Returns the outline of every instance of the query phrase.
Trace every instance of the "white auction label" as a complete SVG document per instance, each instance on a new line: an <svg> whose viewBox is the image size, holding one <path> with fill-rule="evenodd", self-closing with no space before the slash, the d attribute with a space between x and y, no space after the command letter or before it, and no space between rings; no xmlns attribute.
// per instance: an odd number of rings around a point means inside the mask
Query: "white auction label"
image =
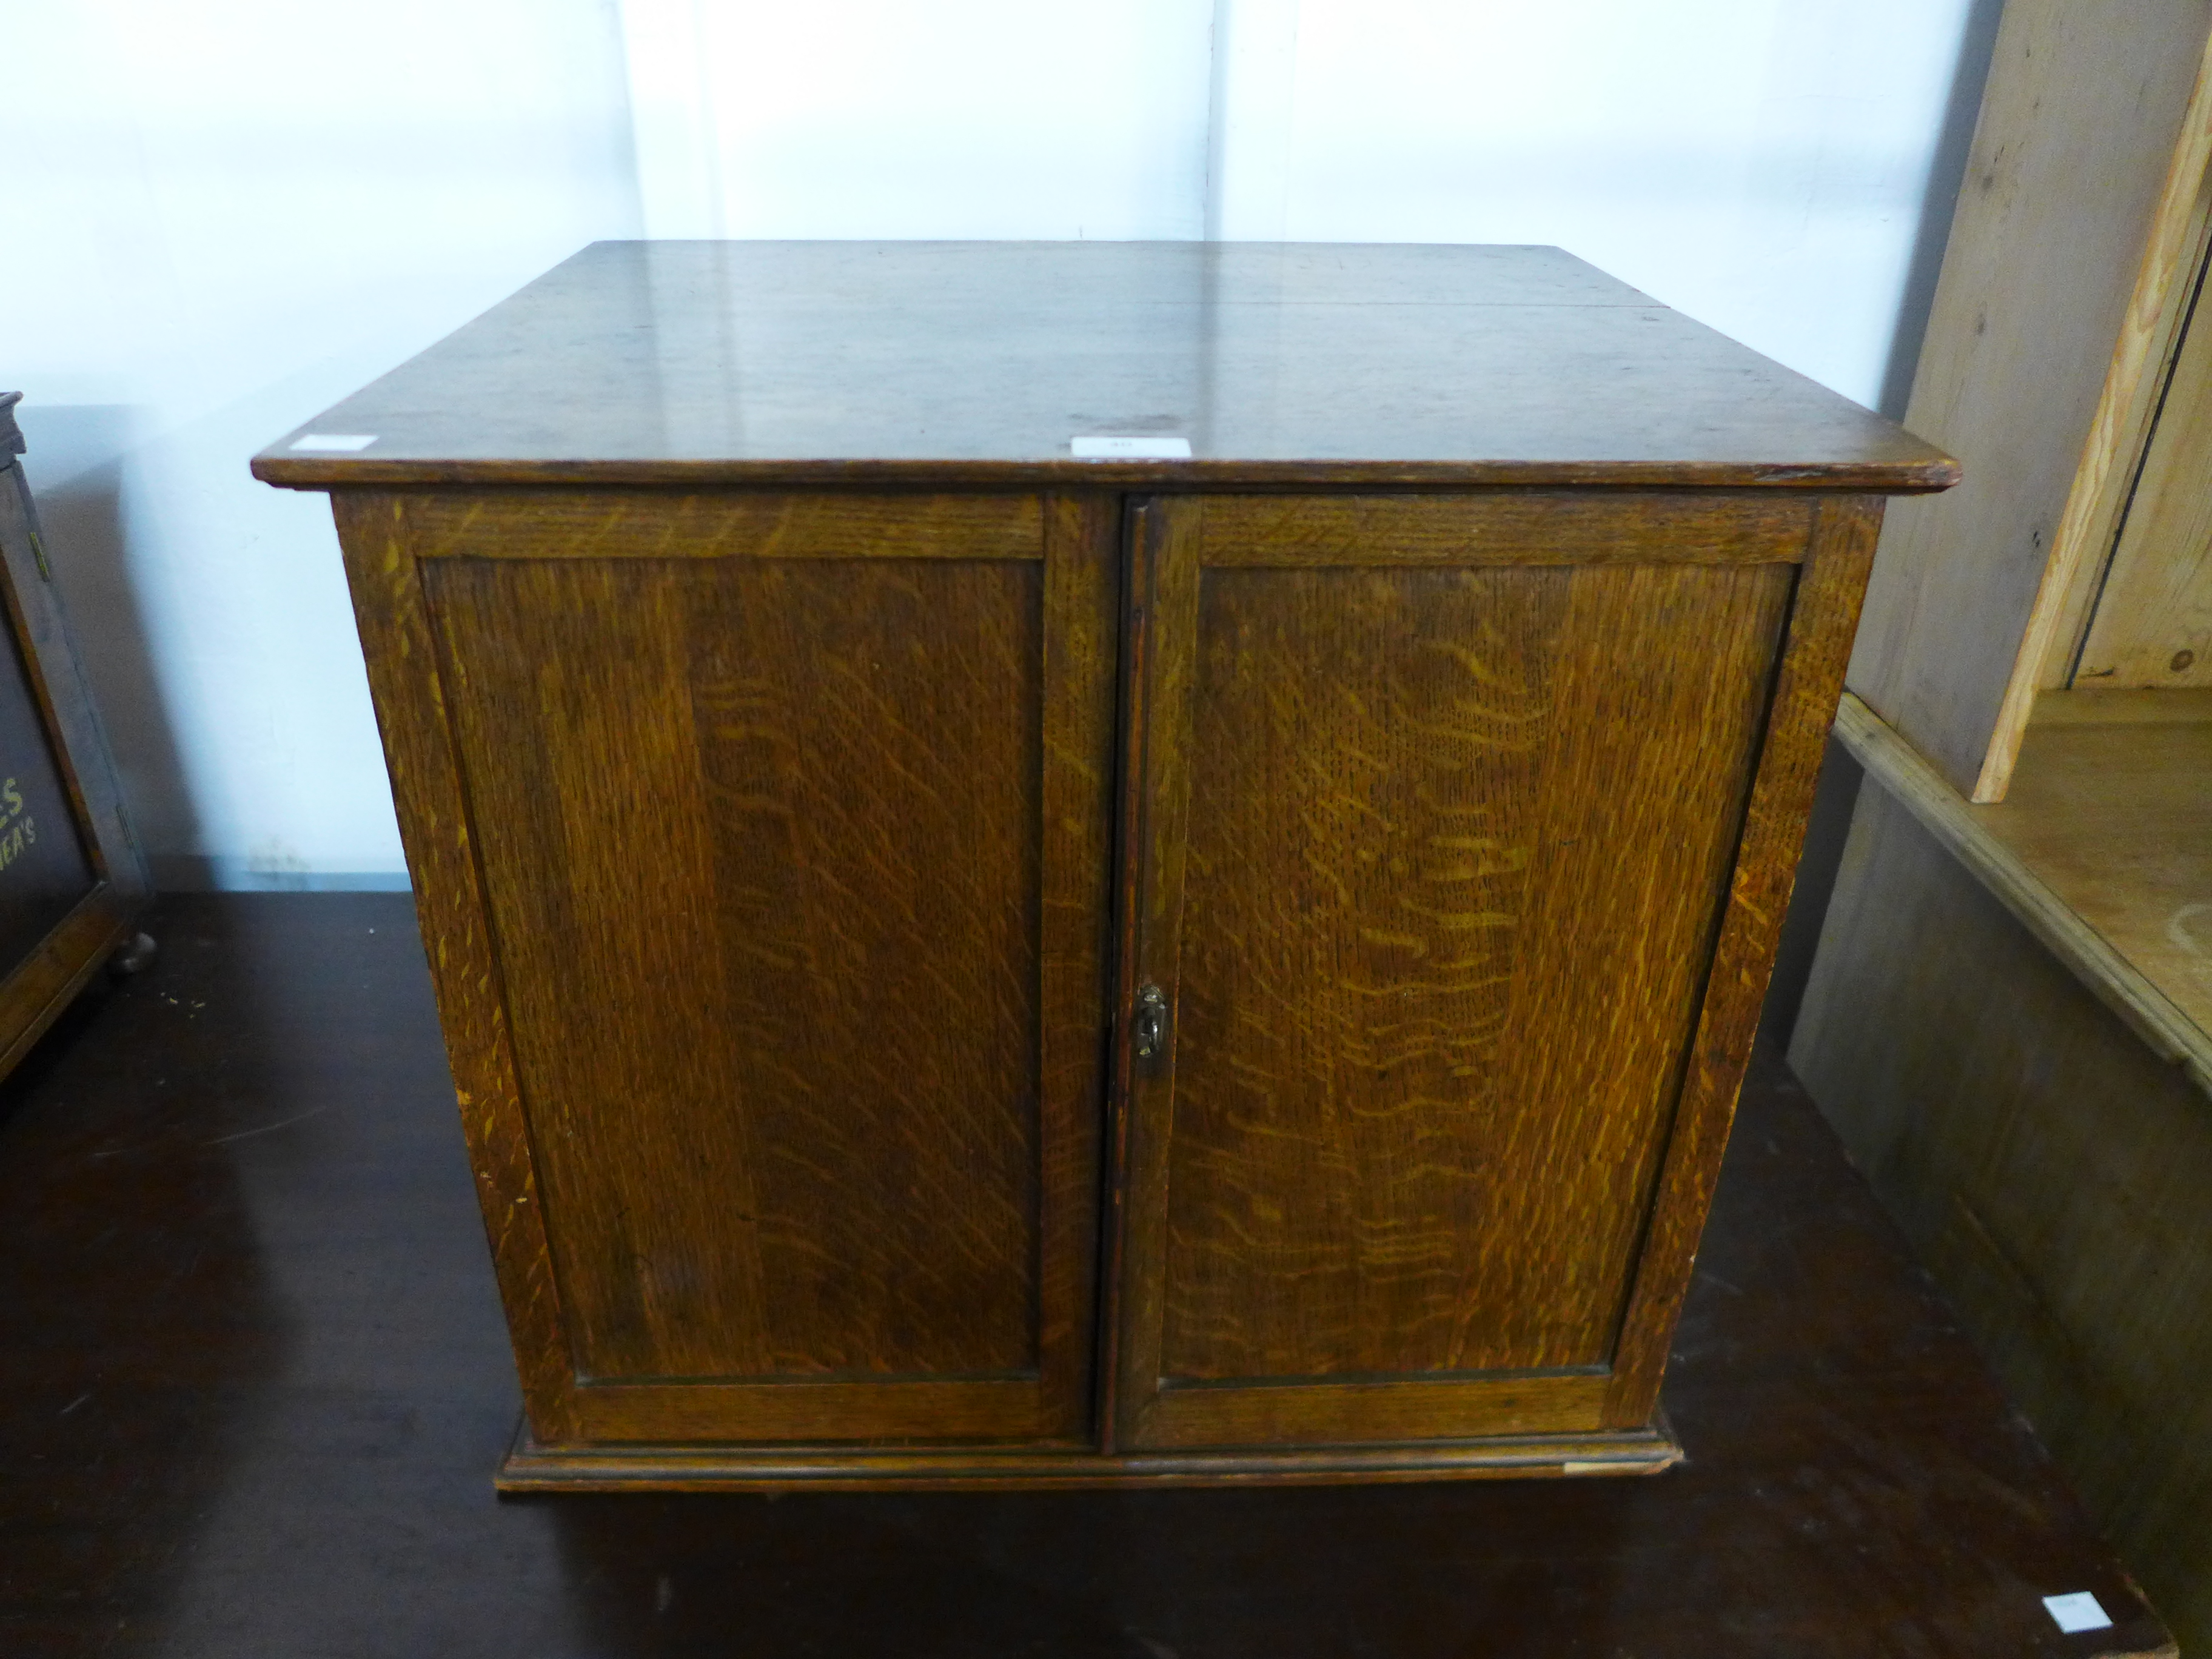
<svg viewBox="0 0 2212 1659"><path fill-rule="evenodd" d="M1178 437L1131 435L1077 436L1071 440L1071 451L1074 459L1190 459L1192 453L1188 440Z"/></svg>
<svg viewBox="0 0 2212 1659"><path fill-rule="evenodd" d="M2069 1633L2110 1628L2112 1622L2093 1593L2084 1591L2044 1597L2043 1603L2061 1632Z"/></svg>
<svg viewBox="0 0 2212 1659"><path fill-rule="evenodd" d="M294 451L331 453L358 453L377 441L374 434L353 434L312 433L298 438L289 447Z"/></svg>

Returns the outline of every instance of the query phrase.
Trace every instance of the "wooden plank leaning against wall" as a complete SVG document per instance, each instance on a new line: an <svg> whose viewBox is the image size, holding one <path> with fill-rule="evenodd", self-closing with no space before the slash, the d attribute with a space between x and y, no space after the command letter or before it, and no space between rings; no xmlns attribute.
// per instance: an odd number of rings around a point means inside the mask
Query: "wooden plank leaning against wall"
<svg viewBox="0 0 2212 1659"><path fill-rule="evenodd" d="M2002 799L2038 689L2063 684L2129 490L2140 435L2160 390L2205 239L2205 167L2212 154L2212 104L2203 85L2208 0L2154 0L2129 9L2130 27L2063 0L2014 0L2008 5L1907 413L1912 429L1978 447L1961 486L1941 501L1902 502L1890 514L1848 678L1849 688L1974 801Z"/></svg>
<svg viewBox="0 0 2212 1659"><path fill-rule="evenodd" d="M2212 0L2148 0L2116 12L2053 0L2011 0L2005 12L1907 419L1963 459L1967 483L1939 507L1899 502L1881 546L1837 735L1867 771L1790 1058L2180 1641L2184 1654L2212 1655L2212 307L2204 305L2212 203Z"/></svg>

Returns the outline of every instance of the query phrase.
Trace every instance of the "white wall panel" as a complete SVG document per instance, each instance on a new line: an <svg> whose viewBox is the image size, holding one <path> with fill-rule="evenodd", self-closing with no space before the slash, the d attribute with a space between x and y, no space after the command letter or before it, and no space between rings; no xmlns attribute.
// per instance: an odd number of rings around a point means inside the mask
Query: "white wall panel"
<svg viewBox="0 0 2212 1659"><path fill-rule="evenodd" d="M1204 234L1212 11L1208 0L1127 0L1109 7L1022 0L812 0L803 5L684 0L625 0L626 33L648 224L654 234L811 238L1188 239Z"/></svg>
<svg viewBox="0 0 2212 1659"><path fill-rule="evenodd" d="M400 850L326 502L268 489L246 474L252 450L448 331L592 238L636 234L639 222L617 20L610 0L400 0L304 6L279 0L216 0L195 7L0 0L0 141L10 239L0 262L0 386L26 392L27 464L137 823L164 879L254 885L403 879Z"/></svg>
<svg viewBox="0 0 2212 1659"><path fill-rule="evenodd" d="M1972 6L1967 0L1718 0L1660 7L1633 0L1553 0L1542 6L1421 0L1224 0L1228 63L1214 214L1224 234L1305 240L1554 242L1864 404L1879 398Z"/></svg>

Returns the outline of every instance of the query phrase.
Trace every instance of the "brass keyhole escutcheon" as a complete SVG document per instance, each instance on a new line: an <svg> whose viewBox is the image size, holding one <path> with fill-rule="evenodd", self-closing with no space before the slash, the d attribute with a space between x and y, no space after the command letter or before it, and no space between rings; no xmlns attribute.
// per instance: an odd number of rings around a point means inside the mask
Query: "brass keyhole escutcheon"
<svg viewBox="0 0 2212 1659"><path fill-rule="evenodd" d="M1136 996L1132 1036L1133 1056L1146 1062L1155 1060L1164 1052L1166 1043L1167 1012L1165 998L1158 985L1146 984Z"/></svg>

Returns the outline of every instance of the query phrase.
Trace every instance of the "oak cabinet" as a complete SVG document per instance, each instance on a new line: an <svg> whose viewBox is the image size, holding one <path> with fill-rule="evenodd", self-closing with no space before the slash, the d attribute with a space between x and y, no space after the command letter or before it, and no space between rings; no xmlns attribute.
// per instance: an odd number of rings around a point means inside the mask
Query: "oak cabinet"
<svg viewBox="0 0 2212 1659"><path fill-rule="evenodd" d="M1956 471L1942 454L1552 250L704 245L598 246L256 462L263 477L331 491L530 1417L501 1478L510 1486L1326 1478L1654 1469L1678 1455L1656 1407L1661 1371L1752 1032L1885 494L1943 488Z"/></svg>

